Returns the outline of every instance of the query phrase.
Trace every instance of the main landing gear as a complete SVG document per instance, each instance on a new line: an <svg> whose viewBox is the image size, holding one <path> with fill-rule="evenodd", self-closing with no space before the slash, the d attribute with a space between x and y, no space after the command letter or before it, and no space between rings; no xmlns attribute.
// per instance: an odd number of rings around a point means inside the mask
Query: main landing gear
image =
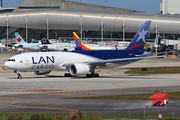
<svg viewBox="0 0 180 120"><path fill-rule="evenodd" d="M87 74L86 77L88 78L95 77L99 77L99 74L97 72L96 74L94 68L92 68L90 72L92 74Z"/></svg>
<svg viewBox="0 0 180 120"><path fill-rule="evenodd" d="M22 78L21 74L18 70L17 72L17 78L20 79Z"/></svg>
<svg viewBox="0 0 180 120"><path fill-rule="evenodd" d="M65 77L74 77L69 73L65 73L64 76Z"/></svg>
<svg viewBox="0 0 180 120"><path fill-rule="evenodd" d="M93 73L89 74L87 74L86 77L88 78L95 77L99 77L99 74Z"/></svg>

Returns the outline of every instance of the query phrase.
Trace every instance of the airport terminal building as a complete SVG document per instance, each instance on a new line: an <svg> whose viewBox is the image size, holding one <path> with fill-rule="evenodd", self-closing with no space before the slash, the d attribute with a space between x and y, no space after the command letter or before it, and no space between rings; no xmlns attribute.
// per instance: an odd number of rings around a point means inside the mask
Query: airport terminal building
<svg viewBox="0 0 180 120"><path fill-rule="evenodd" d="M33 39L39 39L38 33L41 32L45 33L49 39L59 39L63 40L67 39L73 39L72 32L73 31L77 32L81 38L91 40L110 40L111 38L114 40L131 40L142 25L145 21L150 20L152 21L148 39L153 41L156 37L157 33L167 39L176 39L180 38L179 32L180 30L180 15L150 14L140 11L124 9L111 7L88 4L78 2L74 2L67 0L24 0L12 11L0 12L0 19L1 17L0 26L0 39L13 38L14 36L14 32L17 31L29 42Z"/></svg>

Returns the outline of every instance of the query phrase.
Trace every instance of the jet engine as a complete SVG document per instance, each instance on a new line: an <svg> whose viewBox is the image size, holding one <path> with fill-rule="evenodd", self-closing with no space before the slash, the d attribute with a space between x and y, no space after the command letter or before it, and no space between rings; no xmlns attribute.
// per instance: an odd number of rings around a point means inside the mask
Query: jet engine
<svg viewBox="0 0 180 120"><path fill-rule="evenodd" d="M33 73L36 75L45 75L50 73L52 71L34 71Z"/></svg>
<svg viewBox="0 0 180 120"><path fill-rule="evenodd" d="M48 46L42 46L41 49L41 51L48 51Z"/></svg>
<svg viewBox="0 0 180 120"><path fill-rule="evenodd" d="M19 45L18 48L23 48L23 45Z"/></svg>
<svg viewBox="0 0 180 120"><path fill-rule="evenodd" d="M89 65L88 65L84 63L76 63L74 64L69 67L69 71L72 76L75 76L86 75L90 72L90 68Z"/></svg>

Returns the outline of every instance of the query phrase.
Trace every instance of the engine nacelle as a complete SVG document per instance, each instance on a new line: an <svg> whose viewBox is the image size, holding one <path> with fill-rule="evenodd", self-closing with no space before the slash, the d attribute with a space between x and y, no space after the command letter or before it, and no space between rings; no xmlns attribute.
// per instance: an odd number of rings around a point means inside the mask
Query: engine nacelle
<svg viewBox="0 0 180 120"><path fill-rule="evenodd" d="M19 45L18 48L23 48L23 45Z"/></svg>
<svg viewBox="0 0 180 120"><path fill-rule="evenodd" d="M45 75L50 73L52 71L34 71L33 73L36 75Z"/></svg>
<svg viewBox="0 0 180 120"><path fill-rule="evenodd" d="M74 64L69 67L69 71L72 76L75 76L86 75L90 72L90 68L87 64L83 63L77 63L75 64Z"/></svg>
<svg viewBox="0 0 180 120"><path fill-rule="evenodd" d="M39 49L41 49L41 51L48 51L48 46L43 46Z"/></svg>

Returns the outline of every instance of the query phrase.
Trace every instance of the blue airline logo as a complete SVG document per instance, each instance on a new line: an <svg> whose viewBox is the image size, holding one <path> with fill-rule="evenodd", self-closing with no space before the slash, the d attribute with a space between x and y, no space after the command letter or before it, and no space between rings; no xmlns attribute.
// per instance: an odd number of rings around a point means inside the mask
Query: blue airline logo
<svg viewBox="0 0 180 120"><path fill-rule="evenodd" d="M52 63L54 63L54 57L53 55L51 59L49 56L45 56L47 57L45 58L41 56L38 61L35 61L34 57L32 57L32 63L35 64L41 64L42 63L47 64L51 62Z"/></svg>
<svg viewBox="0 0 180 120"><path fill-rule="evenodd" d="M55 62L54 57L53 55L52 57L46 56L45 58L41 56L39 59L40 60L35 61L34 57L32 57L32 62L34 65L30 68L33 69L53 69L54 67L53 63ZM47 65L38 65L42 63ZM51 65L48 64L51 63Z"/></svg>
<svg viewBox="0 0 180 120"><path fill-rule="evenodd" d="M81 43L80 39L76 39L76 45L78 45L78 47Z"/></svg>

